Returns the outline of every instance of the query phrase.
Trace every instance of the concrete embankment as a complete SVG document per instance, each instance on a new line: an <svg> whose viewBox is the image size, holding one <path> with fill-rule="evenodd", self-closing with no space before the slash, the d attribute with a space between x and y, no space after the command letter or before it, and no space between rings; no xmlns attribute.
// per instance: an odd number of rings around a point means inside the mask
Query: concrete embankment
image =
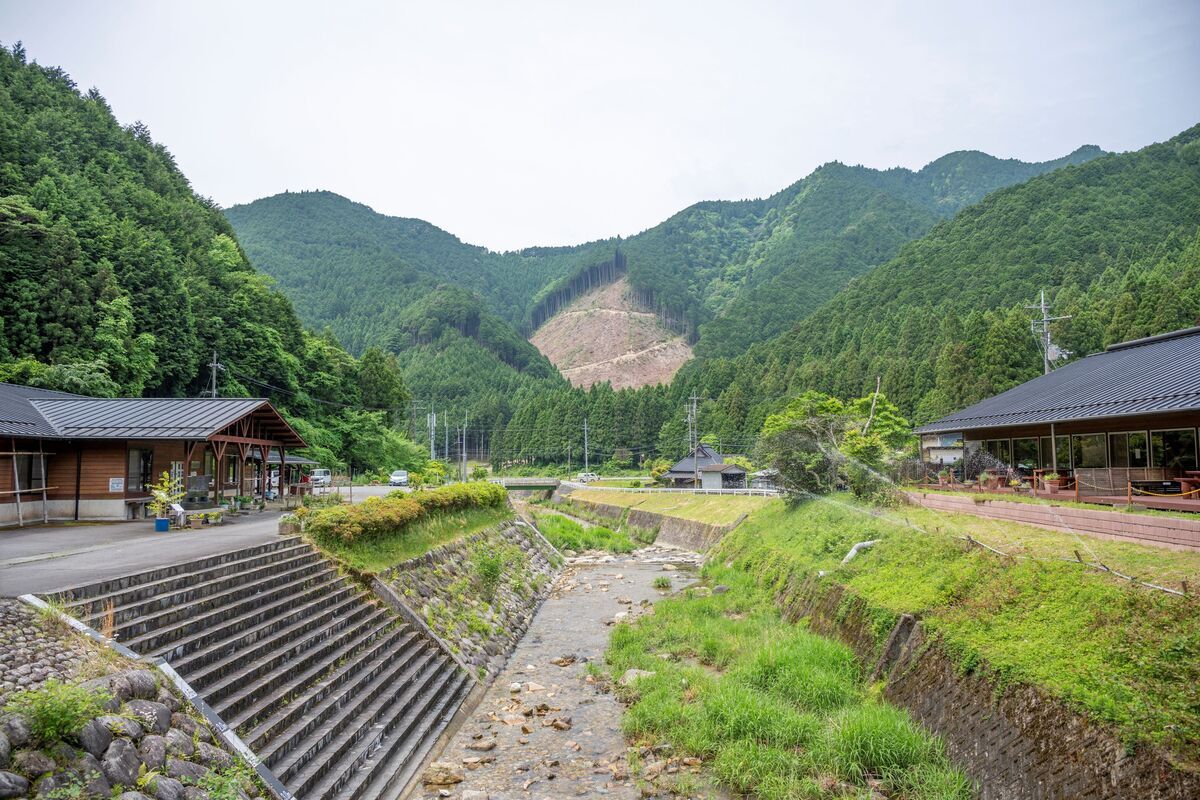
<svg viewBox="0 0 1200 800"><path fill-rule="evenodd" d="M910 615L901 615L891 627L879 627L884 616L842 585L810 579L784 588L778 599L785 615L794 620L807 618L813 631L843 640L854 649L870 675L884 681L883 697L908 711L922 724L945 739L950 757L978 784L980 800L1042 800L1049 798L1179 800L1200 797L1200 776L1177 768L1164 756L1143 746L1132 751L1111 731L1036 687L1025 685L1000 687L984 667L965 668L944 649L936 636Z"/></svg>
<svg viewBox="0 0 1200 800"><path fill-rule="evenodd" d="M730 524L720 525L697 521L644 510L596 502L571 493L569 488L560 488L551 498L556 502L576 507L583 512L613 521L614 527L628 526L655 531L657 543L701 553L705 552L740 523L741 519Z"/></svg>

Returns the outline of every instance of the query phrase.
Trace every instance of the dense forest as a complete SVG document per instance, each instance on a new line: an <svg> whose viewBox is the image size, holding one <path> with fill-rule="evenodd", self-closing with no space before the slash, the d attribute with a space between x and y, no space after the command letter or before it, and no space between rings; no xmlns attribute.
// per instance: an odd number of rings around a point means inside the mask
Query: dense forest
<svg viewBox="0 0 1200 800"><path fill-rule="evenodd" d="M29 63L22 45L0 48L0 379L99 396L198 396L208 387L212 353L222 362L218 388L223 396L267 396L279 406L312 445L311 453L329 465L352 464L360 468L416 462L422 451L398 433L409 398L396 356L373 347L354 359L331 336L305 331L289 300L249 264L225 215L210 201L195 194L168 151L141 122L122 127L96 89L82 93L61 69Z"/></svg>

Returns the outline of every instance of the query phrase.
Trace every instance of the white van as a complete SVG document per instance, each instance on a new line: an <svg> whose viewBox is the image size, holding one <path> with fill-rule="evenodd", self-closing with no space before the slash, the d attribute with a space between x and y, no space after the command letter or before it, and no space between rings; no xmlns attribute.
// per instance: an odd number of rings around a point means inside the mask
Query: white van
<svg viewBox="0 0 1200 800"><path fill-rule="evenodd" d="M327 486L331 485L332 479L330 470L319 468L313 470L310 476L310 483L314 486Z"/></svg>
<svg viewBox="0 0 1200 800"><path fill-rule="evenodd" d="M588 483L592 481L598 480L600 476L596 473L592 472L582 472L578 474L578 481L584 483Z"/></svg>

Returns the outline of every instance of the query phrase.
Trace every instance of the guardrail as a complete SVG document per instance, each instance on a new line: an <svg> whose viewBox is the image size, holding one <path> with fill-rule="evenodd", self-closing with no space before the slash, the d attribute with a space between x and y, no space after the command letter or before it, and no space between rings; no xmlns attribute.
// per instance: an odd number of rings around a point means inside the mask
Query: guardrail
<svg viewBox="0 0 1200 800"><path fill-rule="evenodd" d="M562 481L562 485L580 489L593 489L598 491L615 492L697 494L706 495L730 495L776 497L782 496L780 490L758 488L736 489L673 488L639 488L599 486L577 482Z"/></svg>

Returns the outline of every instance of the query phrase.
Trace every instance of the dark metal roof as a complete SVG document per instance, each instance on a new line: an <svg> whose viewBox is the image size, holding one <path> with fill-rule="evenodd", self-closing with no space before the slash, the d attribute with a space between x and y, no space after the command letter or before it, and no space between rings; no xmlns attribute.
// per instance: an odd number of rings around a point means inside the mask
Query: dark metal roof
<svg viewBox="0 0 1200 800"><path fill-rule="evenodd" d="M697 470L697 462L701 470L705 465L723 463L723 457L706 444L700 444L693 453L679 461L668 471L667 475L678 474L694 475Z"/></svg>
<svg viewBox="0 0 1200 800"><path fill-rule="evenodd" d="M278 414L267 400L258 398L95 398L0 383L0 434L63 439L173 439L188 440L205 439L250 414L264 410L272 416L274 426L287 434L282 439L290 446L304 446L304 442Z"/></svg>
<svg viewBox="0 0 1200 800"><path fill-rule="evenodd" d="M316 466L320 462L289 452L287 454L287 465ZM268 464L280 464L280 456L278 448L273 448L269 451L268 458Z"/></svg>
<svg viewBox="0 0 1200 800"><path fill-rule="evenodd" d="M8 436L18 436L39 438L54 437L58 434L47 420L32 406L30 401L36 398L71 398L77 396L59 392L4 383L0 383L0 434Z"/></svg>
<svg viewBox="0 0 1200 800"><path fill-rule="evenodd" d="M917 428L917 433L936 433L1000 427L1200 410L1200 327L1115 345L1102 352L1085 357L937 421Z"/></svg>

